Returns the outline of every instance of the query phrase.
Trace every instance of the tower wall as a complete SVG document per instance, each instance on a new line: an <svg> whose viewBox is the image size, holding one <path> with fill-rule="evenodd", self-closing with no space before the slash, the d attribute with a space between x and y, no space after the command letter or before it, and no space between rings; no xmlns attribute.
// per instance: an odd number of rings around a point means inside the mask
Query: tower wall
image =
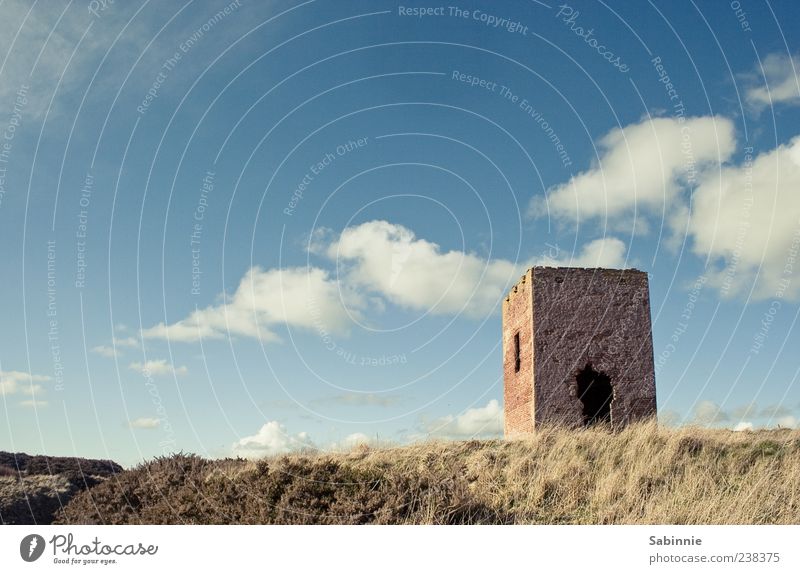
<svg viewBox="0 0 800 574"><path fill-rule="evenodd" d="M532 291L532 270L529 270L511 290L502 305L504 374L504 424L505 436L509 437L519 434L531 433L533 429L533 389L532 385L534 370L533 326L532 319L533 308ZM520 354L520 369L516 369L516 344L514 338L519 334Z"/></svg>
<svg viewBox="0 0 800 574"><path fill-rule="evenodd" d="M586 423L584 405L578 393L577 375L588 367L611 378L612 393L610 412L611 424L617 427L654 416L656 412L656 399L648 281L646 273L635 270L624 270L534 267L513 289L503 307L504 375L507 416L505 425L506 437L512 437L531 432L540 424L552 424L579 428ZM513 339L518 331L521 340L530 341L530 362L517 372L513 371Z"/></svg>

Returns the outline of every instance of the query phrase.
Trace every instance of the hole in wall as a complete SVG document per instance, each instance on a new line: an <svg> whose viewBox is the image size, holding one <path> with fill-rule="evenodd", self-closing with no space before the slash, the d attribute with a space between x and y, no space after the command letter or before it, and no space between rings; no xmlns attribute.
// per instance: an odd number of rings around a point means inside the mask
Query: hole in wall
<svg viewBox="0 0 800 574"><path fill-rule="evenodd" d="M585 427L601 424L611 424L611 403L613 399L613 390L610 377L604 373L595 371L589 363L576 375L577 395L582 404L583 412L583 422Z"/></svg>

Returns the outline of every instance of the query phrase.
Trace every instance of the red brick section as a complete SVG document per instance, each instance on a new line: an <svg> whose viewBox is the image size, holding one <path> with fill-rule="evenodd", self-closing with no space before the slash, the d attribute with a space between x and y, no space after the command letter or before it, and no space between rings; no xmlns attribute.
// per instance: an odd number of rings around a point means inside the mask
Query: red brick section
<svg viewBox="0 0 800 574"><path fill-rule="evenodd" d="M533 386L534 360L532 320L532 277L530 269L510 291L502 306L503 331L505 436L509 437L521 433L529 433L533 431ZM514 337L519 334L520 362L519 372L516 369L516 347Z"/></svg>
<svg viewBox="0 0 800 574"><path fill-rule="evenodd" d="M587 365L609 376L612 384L611 423L616 427L657 415L648 279L645 272L630 270L533 267L525 274L503 302L503 326L505 437L511 438L530 433L541 423L579 427L583 425L583 406L578 396L576 377ZM515 334L520 336L520 370L516 371Z"/></svg>

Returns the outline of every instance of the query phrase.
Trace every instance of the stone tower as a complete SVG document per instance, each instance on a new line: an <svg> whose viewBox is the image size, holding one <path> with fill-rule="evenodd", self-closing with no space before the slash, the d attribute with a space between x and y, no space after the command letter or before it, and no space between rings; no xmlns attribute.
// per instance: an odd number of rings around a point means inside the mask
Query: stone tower
<svg viewBox="0 0 800 574"><path fill-rule="evenodd" d="M535 267L529 269L504 300L502 313L503 327L505 437L511 438L533 432L539 424L554 424L577 428L603 423L618 427L656 415L656 398L648 281L646 272L631 270Z"/></svg>

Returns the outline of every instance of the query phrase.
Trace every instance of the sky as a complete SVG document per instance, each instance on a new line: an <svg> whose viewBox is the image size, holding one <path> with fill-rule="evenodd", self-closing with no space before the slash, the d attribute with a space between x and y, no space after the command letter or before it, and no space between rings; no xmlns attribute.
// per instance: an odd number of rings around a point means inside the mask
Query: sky
<svg viewBox="0 0 800 574"><path fill-rule="evenodd" d="M503 436L500 300L531 265L636 268L649 273L658 406L660 423L749 429L798 426L800 411L798 300L800 296L800 9L792 2L620 2L480 1L449 4L377 1L29 2L4 0L0 4L0 337L0 450L114 459L126 466L177 450L212 457L254 457L310 448L342 450L361 443L391 445L421 440Z"/></svg>

